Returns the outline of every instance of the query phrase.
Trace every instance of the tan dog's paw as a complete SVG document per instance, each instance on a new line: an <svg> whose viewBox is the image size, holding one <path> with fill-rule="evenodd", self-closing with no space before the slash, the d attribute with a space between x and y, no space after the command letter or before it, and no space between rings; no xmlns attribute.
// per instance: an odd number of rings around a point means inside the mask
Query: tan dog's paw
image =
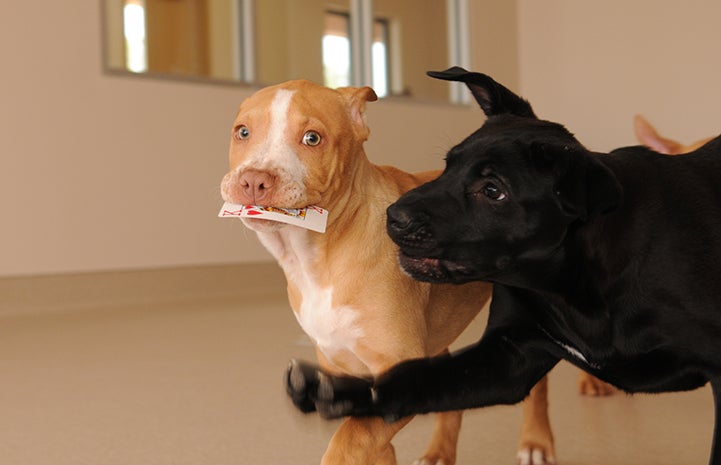
<svg viewBox="0 0 721 465"><path fill-rule="evenodd" d="M552 447L547 448L545 447L533 444L522 444L517 454L517 461L518 465L554 465L556 463Z"/></svg>
<svg viewBox="0 0 721 465"><path fill-rule="evenodd" d="M617 390L612 386L597 378L585 372L580 372L578 380L578 387L580 395L599 397L611 395Z"/></svg>

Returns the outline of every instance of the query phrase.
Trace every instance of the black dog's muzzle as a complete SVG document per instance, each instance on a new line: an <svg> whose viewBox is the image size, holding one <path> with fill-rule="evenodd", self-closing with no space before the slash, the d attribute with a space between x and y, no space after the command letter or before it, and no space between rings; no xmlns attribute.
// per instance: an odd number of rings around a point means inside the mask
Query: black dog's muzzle
<svg viewBox="0 0 721 465"><path fill-rule="evenodd" d="M428 217L425 213L415 213L411 214L408 209L393 203L387 210L387 232L393 241L408 253L413 254L417 251L422 255L435 246L435 240L427 225Z"/></svg>

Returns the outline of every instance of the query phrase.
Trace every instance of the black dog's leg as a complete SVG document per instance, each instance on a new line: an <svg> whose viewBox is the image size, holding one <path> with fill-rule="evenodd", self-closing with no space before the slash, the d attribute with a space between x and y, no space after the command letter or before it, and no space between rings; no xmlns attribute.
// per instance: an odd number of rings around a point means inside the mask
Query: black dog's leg
<svg viewBox="0 0 721 465"><path fill-rule="evenodd" d="M711 384L715 407L715 425L710 459L709 464L712 465L721 465L721 378L716 378L711 380Z"/></svg>
<svg viewBox="0 0 721 465"><path fill-rule="evenodd" d="M486 335L477 344L460 353L435 358L410 361L399 365L382 376L375 385L373 410L388 420L396 420L411 414L466 409L501 404L514 404L520 402L529 394L530 390L560 359L537 347L524 338L513 338L506 334Z"/></svg>
<svg viewBox="0 0 721 465"><path fill-rule="evenodd" d="M382 416L388 421L394 421L411 414L464 409L499 404L514 404L523 400L533 386L558 362L559 358L548 351L545 345L546 339L535 331L525 328L515 331L498 331L486 334L477 344L458 353L432 358L411 360L398 365L382 376L374 383L358 379L332 376L319 372L308 371L308 365L291 365L288 379L310 378L319 382L317 392L304 393L314 399L316 408L321 415L328 418L347 416ZM298 405L306 403L298 398L300 393L291 386L288 391Z"/></svg>

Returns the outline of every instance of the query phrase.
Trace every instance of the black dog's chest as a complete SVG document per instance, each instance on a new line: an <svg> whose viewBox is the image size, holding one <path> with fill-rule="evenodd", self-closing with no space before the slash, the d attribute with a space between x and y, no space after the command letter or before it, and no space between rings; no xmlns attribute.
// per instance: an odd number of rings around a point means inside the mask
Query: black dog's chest
<svg viewBox="0 0 721 465"><path fill-rule="evenodd" d="M539 302L539 306L545 307L545 311L537 313L538 328L554 345L559 356L573 363L586 370L600 370L607 365L609 359L616 355L613 342L613 333L607 312L602 309L592 313L581 313L574 308L562 302L551 302L545 300Z"/></svg>
<svg viewBox="0 0 721 465"><path fill-rule="evenodd" d="M615 348L611 351L598 349L581 344L575 345L566 339L561 339L542 327L540 329L556 348L556 353L563 359L627 392L659 392L692 390L704 385L708 381L707 368L693 360L678 355L678 351L670 347L660 347L645 353Z"/></svg>
<svg viewBox="0 0 721 465"><path fill-rule="evenodd" d="M553 335L551 332L539 324L539 328L548 338L555 345L562 350L562 358L566 359L586 370L600 370L603 366L594 352L590 350L584 345L582 350L572 343L558 336Z"/></svg>
<svg viewBox="0 0 721 465"><path fill-rule="evenodd" d="M567 307L562 311L554 306L549 308L549 312L540 318L539 330L551 343L557 355L586 371L628 392L659 392L688 390L697 388L707 383L709 367L689 351L681 350L674 340L654 327L639 328L630 334L618 328L618 323L605 316L609 312L602 312L595 318L572 313Z"/></svg>

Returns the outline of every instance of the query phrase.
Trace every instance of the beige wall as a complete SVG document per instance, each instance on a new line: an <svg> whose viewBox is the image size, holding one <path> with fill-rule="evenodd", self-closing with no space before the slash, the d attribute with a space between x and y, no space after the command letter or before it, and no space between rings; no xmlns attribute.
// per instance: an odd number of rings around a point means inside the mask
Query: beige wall
<svg viewBox="0 0 721 465"><path fill-rule="evenodd" d="M251 92L248 88L103 74L101 60L100 2L45 2L15 2L0 13L0 55L3 59L0 114L0 211L3 217L0 232L0 276L158 267L266 260L270 257L240 222L215 218L220 205L219 182L226 169L229 128L239 102ZM369 122L373 130L368 149L373 161L415 170L442 166L443 152L483 121L479 111L442 105L424 105L396 100L372 103L369 107Z"/></svg>
<svg viewBox="0 0 721 465"><path fill-rule="evenodd" d="M491 75L497 80L514 91L519 91L520 81L519 63L518 4L517 0L470 0L469 5L469 14L471 51L471 61L473 69Z"/></svg>
<svg viewBox="0 0 721 465"><path fill-rule="evenodd" d="M665 134L689 142L721 132L721 26L721 2L714 0L687 0L681 1L629 0L519 0L520 74L523 93L533 104L539 117L561 121L590 149L603 150L635 143L632 130L632 116L641 112Z"/></svg>

